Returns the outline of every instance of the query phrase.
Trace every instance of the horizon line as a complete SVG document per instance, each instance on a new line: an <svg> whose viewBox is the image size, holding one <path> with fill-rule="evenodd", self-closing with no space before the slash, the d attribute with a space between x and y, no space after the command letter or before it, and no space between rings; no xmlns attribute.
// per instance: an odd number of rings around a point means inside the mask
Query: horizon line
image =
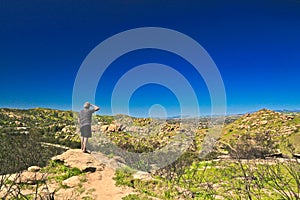
<svg viewBox="0 0 300 200"><path fill-rule="evenodd" d="M151 118L165 119L187 118L204 117L220 117L225 116L242 115L250 113L258 112L257 111L265 109L270 110L277 112L300 112L300 109L272 109L264 107L262 107L262 108L254 110L248 111L233 112L229 113L228 112L224 115L218 115L204 114L204 113L199 115L199 116L181 115L179 114L170 116L158 117L153 117ZM62 111L66 111L79 112L71 109L52 107L43 107L39 106L33 107L1 107L0 105L0 109L11 109L22 110L41 109L55 110ZM108 116L124 115L132 117L141 118L150 118L152 117L150 116L144 116L130 115L122 113L114 114L114 115L106 113L100 114L99 114L96 112L97 115Z"/></svg>

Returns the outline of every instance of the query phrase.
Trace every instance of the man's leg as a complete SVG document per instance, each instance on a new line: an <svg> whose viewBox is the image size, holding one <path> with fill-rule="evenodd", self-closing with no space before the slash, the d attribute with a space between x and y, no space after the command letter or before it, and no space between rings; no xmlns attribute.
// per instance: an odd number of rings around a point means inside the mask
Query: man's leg
<svg viewBox="0 0 300 200"><path fill-rule="evenodd" d="M82 149L85 153L86 151L86 150L88 139L87 137L83 137L83 149Z"/></svg>
<svg viewBox="0 0 300 200"><path fill-rule="evenodd" d="M84 137L81 137L81 150L84 151Z"/></svg>

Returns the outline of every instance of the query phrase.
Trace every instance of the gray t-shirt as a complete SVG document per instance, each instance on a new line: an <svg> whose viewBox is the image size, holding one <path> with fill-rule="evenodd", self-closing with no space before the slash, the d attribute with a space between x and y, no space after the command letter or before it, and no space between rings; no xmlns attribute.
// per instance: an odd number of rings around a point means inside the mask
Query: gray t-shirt
<svg viewBox="0 0 300 200"><path fill-rule="evenodd" d="M96 111L94 110L88 109L84 109L79 112L80 127L82 127L86 125L91 125L92 119L92 114Z"/></svg>

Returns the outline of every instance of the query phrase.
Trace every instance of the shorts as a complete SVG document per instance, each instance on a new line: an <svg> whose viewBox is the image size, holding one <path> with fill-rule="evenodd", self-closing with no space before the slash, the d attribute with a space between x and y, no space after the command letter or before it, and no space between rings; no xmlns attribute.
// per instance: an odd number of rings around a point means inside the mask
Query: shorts
<svg viewBox="0 0 300 200"><path fill-rule="evenodd" d="M91 130L91 126L90 125L86 125L80 128L81 136L84 137L91 137L92 135Z"/></svg>

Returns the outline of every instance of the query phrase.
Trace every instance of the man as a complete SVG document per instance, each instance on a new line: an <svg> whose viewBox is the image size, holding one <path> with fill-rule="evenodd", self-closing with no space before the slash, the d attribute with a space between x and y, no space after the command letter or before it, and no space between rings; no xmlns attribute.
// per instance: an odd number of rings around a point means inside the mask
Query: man
<svg viewBox="0 0 300 200"><path fill-rule="evenodd" d="M85 153L89 153L86 148L88 140L88 138L92 136L91 129L92 118L92 114L97 111L101 108L97 106L89 103L90 102L86 102L84 105L84 109L82 109L79 113L78 118L78 122L80 127L81 137L81 150ZM93 109L89 109L92 105Z"/></svg>

